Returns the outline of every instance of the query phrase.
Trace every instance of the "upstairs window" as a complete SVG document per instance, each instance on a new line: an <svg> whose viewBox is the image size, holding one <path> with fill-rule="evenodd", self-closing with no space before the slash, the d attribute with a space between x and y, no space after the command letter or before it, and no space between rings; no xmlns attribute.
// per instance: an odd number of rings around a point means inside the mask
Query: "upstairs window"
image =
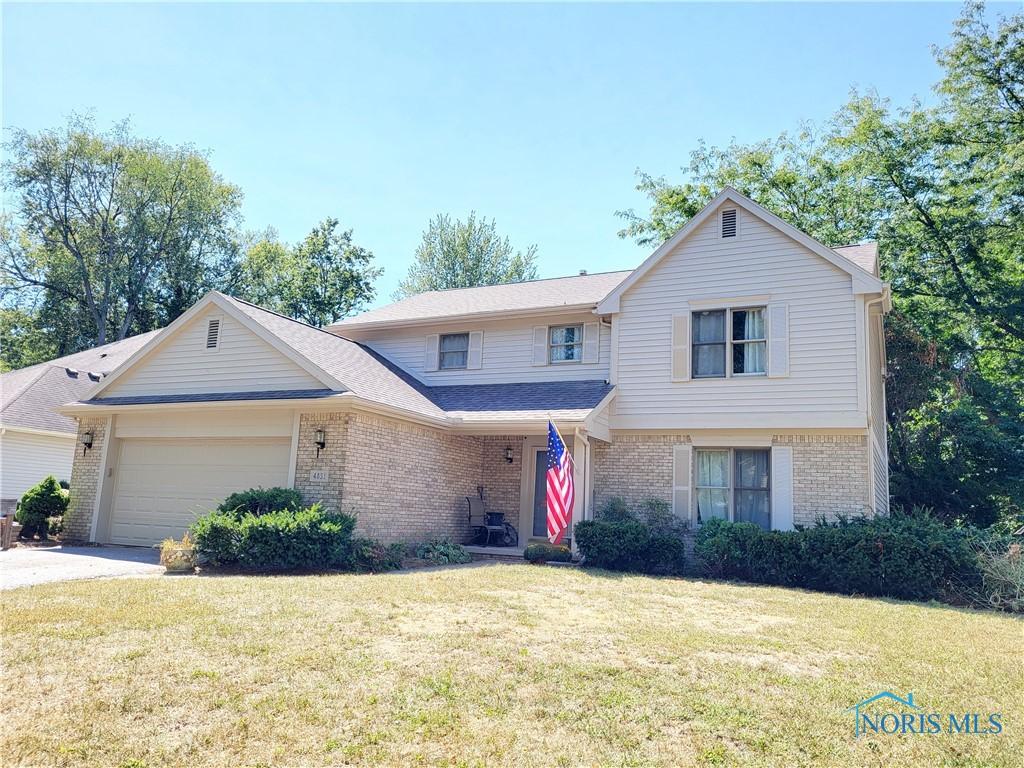
<svg viewBox="0 0 1024 768"><path fill-rule="evenodd" d="M555 363L578 362L582 360L583 352L583 325L569 325L567 326L554 326L549 329L549 362Z"/></svg>
<svg viewBox="0 0 1024 768"><path fill-rule="evenodd" d="M440 336L439 359L439 366L440 370L463 369L467 368L469 344L469 333L458 333L456 334L445 334Z"/></svg>
<svg viewBox="0 0 1024 768"><path fill-rule="evenodd" d="M752 375L764 375L766 371L766 332L764 307L751 308L710 310L692 313L692 367L694 378L715 378Z"/></svg>

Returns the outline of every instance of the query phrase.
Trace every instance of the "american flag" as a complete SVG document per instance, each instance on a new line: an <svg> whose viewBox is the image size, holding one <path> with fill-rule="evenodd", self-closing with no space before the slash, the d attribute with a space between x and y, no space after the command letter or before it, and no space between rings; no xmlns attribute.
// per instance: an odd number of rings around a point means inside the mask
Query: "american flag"
<svg viewBox="0 0 1024 768"><path fill-rule="evenodd" d="M547 531L549 541L553 544L560 543L571 520L574 497L574 482L572 470L572 458L555 426L549 420L548 427L548 439L546 485Z"/></svg>

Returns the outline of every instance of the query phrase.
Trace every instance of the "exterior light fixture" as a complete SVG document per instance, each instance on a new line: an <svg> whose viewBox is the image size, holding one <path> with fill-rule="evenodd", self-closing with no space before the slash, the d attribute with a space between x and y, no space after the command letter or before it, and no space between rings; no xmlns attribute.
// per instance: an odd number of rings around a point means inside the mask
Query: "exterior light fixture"
<svg viewBox="0 0 1024 768"><path fill-rule="evenodd" d="M507 446L504 450L504 457L506 462L512 464L514 455L512 446Z"/></svg>
<svg viewBox="0 0 1024 768"><path fill-rule="evenodd" d="M93 444L94 436L91 431L87 431L82 434L80 441L83 446L83 455L92 448Z"/></svg>
<svg viewBox="0 0 1024 768"><path fill-rule="evenodd" d="M317 457L319 457L321 449L322 451L326 444L326 435L324 429L320 428L315 431L315 439L314 441L317 447Z"/></svg>

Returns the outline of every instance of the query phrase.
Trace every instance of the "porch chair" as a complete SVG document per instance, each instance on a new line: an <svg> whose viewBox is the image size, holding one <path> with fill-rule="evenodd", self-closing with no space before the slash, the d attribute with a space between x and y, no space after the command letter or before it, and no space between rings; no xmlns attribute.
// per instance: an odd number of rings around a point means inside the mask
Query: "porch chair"
<svg viewBox="0 0 1024 768"><path fill-rule="evenodd" d="M474 542L482 540L485 546L491 546L492 538L497 537L501 546L516 546L518 542L518 534L516 530L511 524L504 520L504 514L499 512L488 512L485 507L483 499L478 497L467 496L469 524L474 533Z"/></svg>

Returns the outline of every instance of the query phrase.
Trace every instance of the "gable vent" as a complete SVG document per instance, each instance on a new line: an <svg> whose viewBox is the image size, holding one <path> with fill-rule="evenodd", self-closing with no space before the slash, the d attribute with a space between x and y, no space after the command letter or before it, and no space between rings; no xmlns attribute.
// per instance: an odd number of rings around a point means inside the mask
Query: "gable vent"
<svg viewBox="0 0 1024 768"><path fill-rule="evenodd" d="M721 238L732 238L737 236L737 209L727 209L722 212L721 217Z"/></svg>
<svg viewBox="0 0 1024 768"><path fill-rule="evenodd" d="M219 345L220 319L214 319L208 320L208 328L206 342L206 349L217 349Z"/></svg>

